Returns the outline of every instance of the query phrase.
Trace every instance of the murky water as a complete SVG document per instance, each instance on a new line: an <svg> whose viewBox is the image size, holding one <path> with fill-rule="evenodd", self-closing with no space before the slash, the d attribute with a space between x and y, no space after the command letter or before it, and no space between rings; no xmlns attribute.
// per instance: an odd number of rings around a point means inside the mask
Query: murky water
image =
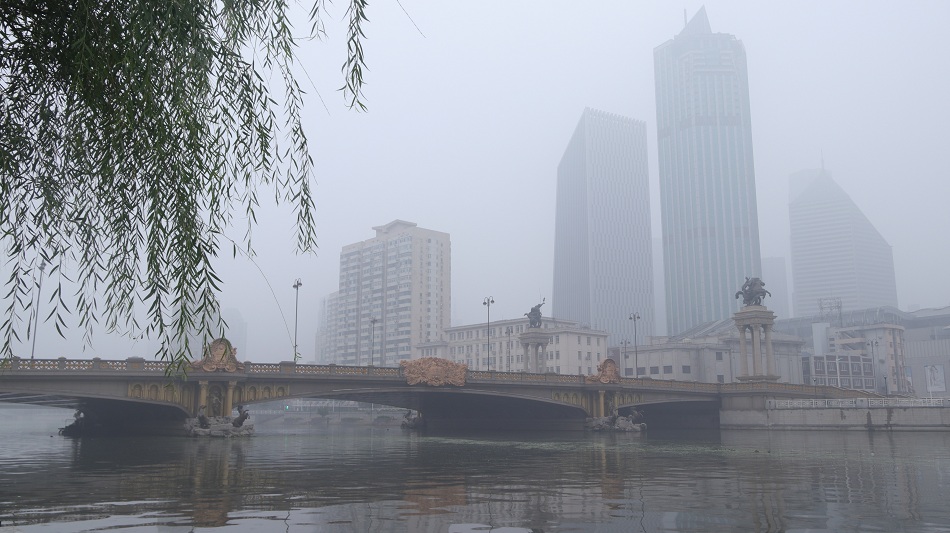
<svg viewBox="0 0 950 533"><path fill-rule="evenodd" d="M534 532L881 531L950 531L950 433L732 432L705 434L541 434L419 435L391 427L289 424L257 425L258 435L248 439L131 438L69 439L55 434L69 416L69 411L0 407L0 531L46 532L113 531L172 531L447 532Z"/></svg>

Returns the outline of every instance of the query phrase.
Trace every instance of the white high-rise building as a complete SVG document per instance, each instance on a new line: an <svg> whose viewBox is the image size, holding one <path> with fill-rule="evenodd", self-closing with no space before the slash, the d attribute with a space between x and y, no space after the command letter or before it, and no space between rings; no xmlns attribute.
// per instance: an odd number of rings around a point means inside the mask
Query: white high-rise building
<svg viewBox="0 0 950 533"><path fill-rule="evenodd" d="M893 254L890 246L844 190L832 179L830 173L823 168L803 171L790 176L792 192L789 207L791 256L794 291L794 314L799 317L819 315L819 300L832 299L840 302L840 312L898 304Z"/></svg>
<svg viewBox="0 0 950 533"><path fill-rule="evenodd" d="M346 246L341 251L339 290L327 297L324 359L337 364L358 365L395 366L402 360L411 359L416 345L440 341L450 324L451 296L451 256L450 239L447 233L420 228L414 223L398 220L374 228L376 237Z"/></svg>
<svg viewBox="0 0 950 533"><path fill-rule="evenodd" d="M675 335L701 323L729 318L739 305L733 296L747 277L760 277L761 271L746 55L743 44L732 35L712 32L705 11L702 7L680 33L654 50L660 187L668 335Z"/></svg>
<svg viewBox="0 0 950 533"><path fill-rule="evenodd" d="M588 108L583 113L558 167L555 231L555 248L551 315L599 330L607 331L613 346L627 339L632 343L636 333L640 342L654 333L653 273L649 183L647 160L646 126L642 121ZM634 312L641 318L635 321L628 319Z"/></svg>

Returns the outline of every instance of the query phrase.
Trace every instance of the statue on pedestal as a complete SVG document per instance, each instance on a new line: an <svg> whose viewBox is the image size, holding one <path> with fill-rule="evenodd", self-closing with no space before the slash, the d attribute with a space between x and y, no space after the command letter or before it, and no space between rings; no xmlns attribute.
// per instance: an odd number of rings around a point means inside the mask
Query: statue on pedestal
<svg viewBox="0 0 950 533"><path fill-rule="evenodd" d="M542 315L540 309L544 304L546 299L542 299L542 302L532 307L530 311L524 315L529 318L529 328L540 328Z"/></svg>
<svg viewBox="0 0 950 533"><path fill-rule="evenodd" d="M771 296L770 292L764 288L765 285L759 277L746 277L741 289L735 295L736 300L742 295L744 306L758 306L762 304L762 301L765 296Z"/></svg>

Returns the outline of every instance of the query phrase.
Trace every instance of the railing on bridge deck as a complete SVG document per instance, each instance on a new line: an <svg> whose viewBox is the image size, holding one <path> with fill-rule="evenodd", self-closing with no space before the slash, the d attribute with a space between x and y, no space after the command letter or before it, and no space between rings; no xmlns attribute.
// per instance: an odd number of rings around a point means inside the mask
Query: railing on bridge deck
<svg viewBox="0 0 950 533"><path fill-rule="evenodd" d="M935 398L851 398L849 399L811 399L775 400L770 407L776 409L830 408L896 408L919 407L950 407L950 399Z"/></svg>
<svg viewBox="0 0 950 533"><path fill-rule="evenodd" d="M55 359L25 359L14 357L14 358L0 362L0 373L7 370L40 371L150 371L164 373L168 367L166 363L159 361L148 361L142 358L131 357L125 360L103 360L99 358L94 358L90 360L78 360L62 357Z"/></svg>
<svg viewBox="0 0 950 533"><path fill-rule="evenodd" d="M651 390L689 391L716 393L785 392L839 398L880 398L876 395L865 391L842 389L834 387L772 382L713 383L621 377L618 384ZM8 371L67 371L80 372L87 371L146 372L165 373L168 365L161 361L150 361L137 357L132 357L125 360L105 360L94 358L90 360L59 359L22 359L17 357L0 362L0 373ZM292 375L373 377L403 379L402 367L393 367L299 364L289 361L277 363L244 363L244 373L251 375ZM590 376L549 373L482 371L468 370L466 380L472 382L513 382L524 383L595 384L598 381L587 381ZM893 403L899 399L885 399Z"/></svg>

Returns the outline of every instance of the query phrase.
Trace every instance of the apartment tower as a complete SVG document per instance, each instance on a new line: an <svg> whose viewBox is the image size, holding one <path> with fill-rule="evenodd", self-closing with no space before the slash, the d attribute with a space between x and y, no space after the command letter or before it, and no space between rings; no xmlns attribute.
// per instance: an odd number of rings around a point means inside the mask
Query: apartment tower
<svg viewBox="0 0 950 533"><path fill-rule="evenodd" d="M340 257L339 291L328 296L326 306L325 359L339 364L358 365L395 366L412 357L414 346L443 339L443 333L450 325L451 295L451 254L449 234L421 228L414 223L397 220L375 228L376 237L343 247Z"/></svg>

